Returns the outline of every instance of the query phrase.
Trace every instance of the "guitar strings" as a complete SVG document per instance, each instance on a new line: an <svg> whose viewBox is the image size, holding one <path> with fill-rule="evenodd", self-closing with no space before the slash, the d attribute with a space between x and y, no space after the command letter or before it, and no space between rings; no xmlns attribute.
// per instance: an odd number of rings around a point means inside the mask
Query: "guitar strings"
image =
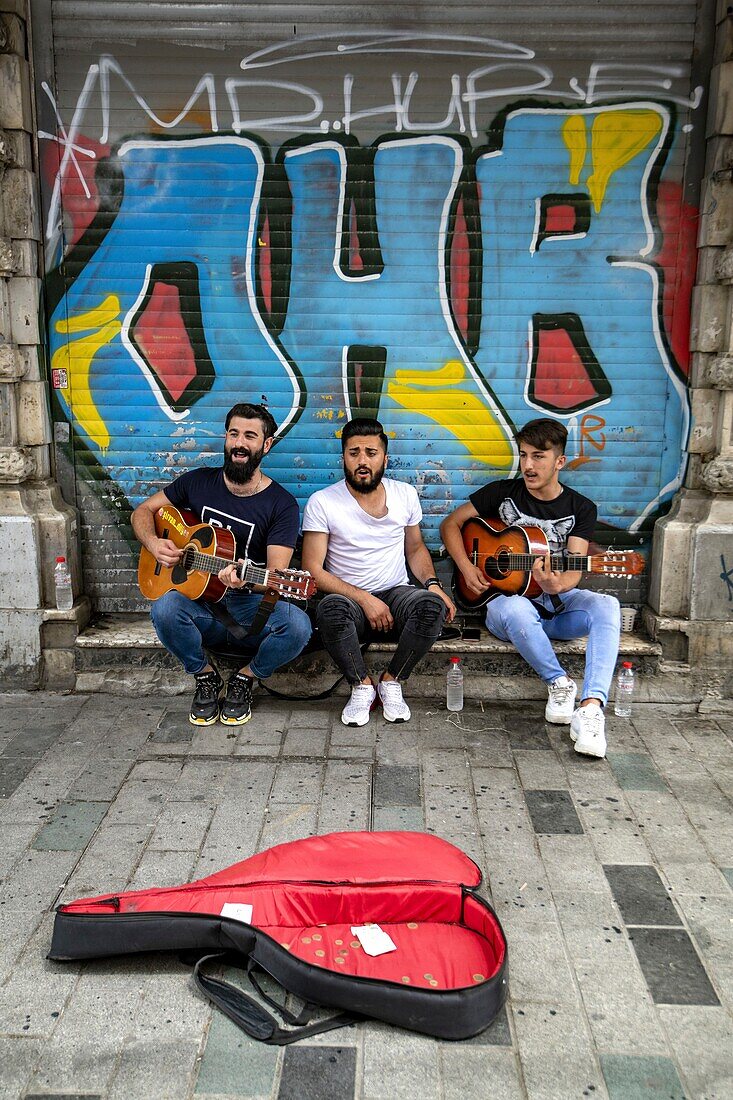
<svg viewBox="0 0 733 1100"><path fill-rule="evenodd" d="M282 595L296 593L303 598L298 585L310 574L300 571L293 571L271 570L246 562L244 567L250 584L267 586L272 578L276 578L281 582L279 586ZM185 551L183 561L184 567L203 572L216 573L234 563L229 560L204 554L190 547ZM294 577L288 574L295 573Z"/></svg>

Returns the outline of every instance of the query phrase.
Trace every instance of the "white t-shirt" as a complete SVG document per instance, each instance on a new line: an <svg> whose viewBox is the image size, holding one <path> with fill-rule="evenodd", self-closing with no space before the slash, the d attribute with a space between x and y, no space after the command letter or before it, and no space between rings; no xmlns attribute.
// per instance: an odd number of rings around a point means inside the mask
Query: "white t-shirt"
<svg viewBox="0 0 733 1100"><path fill-rule="evenodd" d="M382 591L395 586L409 584L405 561L404 535L406 526L417 526L422 518L422 511L415 487L406 483L386 478L381 481L385 489L387 512L385 516L376 518L366 513L351 494L344 480L316 492L309 499L304 510L303 531L327 533L329 537L324 566L326 570L345 582L370 592Z"/></svg>

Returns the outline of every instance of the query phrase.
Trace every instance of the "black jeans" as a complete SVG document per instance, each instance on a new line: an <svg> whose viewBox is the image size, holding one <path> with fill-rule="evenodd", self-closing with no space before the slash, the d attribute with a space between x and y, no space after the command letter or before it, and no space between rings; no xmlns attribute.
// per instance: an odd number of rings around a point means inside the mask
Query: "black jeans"
<svg viewBox="0 0 733 1100"><path fill-rule="evenodd" d="M440 635L447 612L446 606L440 598L427 590L405 585L372 594L389 606L398 634L398 644L387 671L397 679L406 680L419 659L427 653ZM362 608L348 597L336 594L328 594L319 602L316 618L324 647L352 686L360 683L368 674L359 643L374 635Z"/></svg>

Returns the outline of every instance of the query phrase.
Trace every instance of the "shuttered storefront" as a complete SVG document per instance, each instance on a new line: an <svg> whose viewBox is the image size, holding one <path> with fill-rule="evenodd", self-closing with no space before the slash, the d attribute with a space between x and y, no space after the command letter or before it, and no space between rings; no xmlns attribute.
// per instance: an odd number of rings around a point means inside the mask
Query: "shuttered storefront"
<svg viewBox="0 0 733 1100"><path fill-rule="evenodd" d="M690 2L560 3L257 4L71 0L35 0L32 9L43 198L49 360L59 481L82 516L85 586L99 611L140 609L129 509L189 467L220 462L225 412L240 399L266 402L281 428L265 469L304 502L310 493L341 476L339 430L351 415L377 415L390 436L391 474L415 483L422 499L427 542L437 552L439 520L485 481L517 472L513 428L540 414L561 418L571 434L565 481L598 501L601 541L643 542L684 476L687 440L690 295L694 277L713 5Z"/></svg>

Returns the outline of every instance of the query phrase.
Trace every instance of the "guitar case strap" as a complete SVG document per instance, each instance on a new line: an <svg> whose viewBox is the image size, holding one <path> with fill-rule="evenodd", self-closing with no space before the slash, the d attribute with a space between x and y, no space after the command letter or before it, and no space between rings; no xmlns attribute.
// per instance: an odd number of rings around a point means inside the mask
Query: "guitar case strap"
<svg viewBox="0 0 733 1100"><path fill-rule="evenodd" d="M231 635L241 642L245 641L250 637L255 636L263 630L278 600L278 593L269 591L263 596L252 623L247 629L237 622L226 608L220 603L210 604L212 613Z"/></svg>
<svg viewBox="0 0 733 1100"><path fill-rule="evenodd" d="M318 1006L306 1002L300 1014L294 1015L283 1005L267 994L256 977L254 960L250 958L244 966L237 957L224 953L202 957L196 962L193 973L193 979L198 988L216 1004L218 1008L251 1037L270 1045L287 1045L298 1040L358 1022L362 1017L355 1014L343 1012L319 1021L311 1020ZM285 1023L292 1026L286 1028L281 1026L276 1018L259 1002L232 983L206 975L202 972L202 966L213 961L241 967L262 999L275 1009Z"/></svg>
<svg viewBox="0 0 733 1100"><path fill-rule="evenodd" d="M531 601L542 619L551 620L558 614L565 610L565 605L561 598L556 594L551 594L550 598L554 609L550 611L541 604L533 600Z"/></svg>

